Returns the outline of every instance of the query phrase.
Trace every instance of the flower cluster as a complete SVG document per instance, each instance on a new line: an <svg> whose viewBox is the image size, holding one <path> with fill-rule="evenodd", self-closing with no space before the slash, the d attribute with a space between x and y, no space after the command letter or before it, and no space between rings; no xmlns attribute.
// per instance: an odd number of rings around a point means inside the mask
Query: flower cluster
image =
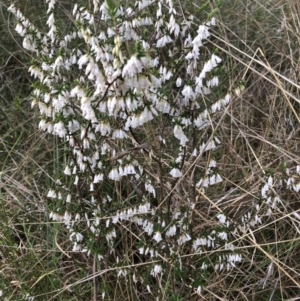
<svg viewBox="0 0 300 301"><path fill-rule="evenodd" d="M214 18L200 25L195 23L192 16L184 12L171 0L140 0L126 7L110 1L93 0L88 7L76 3L72 10L73 25L65 32L56 26L56 1L52 0L48 2L47 32L39 31L13 4L9 9L17 18L16 30L23 38L23 47L35 53L34 60L29 72L36 80L32 94L32 106L38 108L41 116L39 128L61 138L66 145L65 161L60 178L48 192L50 217L54 221L64 223L69 232L74 252L85 252L94 256L101 262L115 259L118 277L130 277L131 272L121 266L130 266L127 255L117 246L120 236L124 242L133 238L132 251L150 261L160 261L167 254L181 262L181 256L189 254L203 272L212 267L217 271L228 270L241 260L229 239L231 232L225 216L219 215L214 219L217 226L199 233L193 229L195 209L199 207L197 189L203 193L212 185L217 185L223 181L217 169L217 162L212 158L199 168L197 163L204 153L211 155L221 144L213 127L213 115L224 109L232 100L230 92L223 97L213 91L219 84L218 67L222 60L204 45L210 34L208 29L216 23ZM149 270L150 276L163 279L172 266L166 262L154 264ZM198 259L205 250L223 248L225 253L212 262L207 258ZM197 293L201 294L203 282L194 280L191 284ZM188 189L181 183L192 183ZM149 283L144 283L150 292ZM188 281L194 277L187 276Z"/></svg>

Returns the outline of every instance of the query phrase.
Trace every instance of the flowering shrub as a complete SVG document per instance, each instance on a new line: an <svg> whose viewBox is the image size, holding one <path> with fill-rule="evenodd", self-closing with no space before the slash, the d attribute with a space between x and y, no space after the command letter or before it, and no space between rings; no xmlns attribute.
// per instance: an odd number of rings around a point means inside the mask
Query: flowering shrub
<svg viewBox="0 0 300 301"><path fill-rule="evenodd" d="M33 53L33 60L29 72L35 78L32 105L38 108L41 116L40 129L61 138L66 146L60 174L48 193L50 217L53 221L64 223L68 231L74 253L86 253L94 258L93 277L101 276L99 284L101 294L104 299L114 292L115 278L121 278L134 287L139 300L166 295L175 298L183 290L191 295L201 295L211 274L229 271L242 259L233 242L236 233L260 222L255 212L249 212L238 221L232 222L217 204L207 206L209 199L205 194L213 186L223 182L215 158L222 144L218 137L214 117L231 102L232 97L230 93L220 96L218 75L221 59L206 43L210 35L209 30L215 23L214 17L200 25L181 5L170 0L143 0L123 6L111 0L102 1L94 0L86 6L80 3L74 5L68 32L56 19L56 0L48 0L47 21L48 31L44 33L28 20L16 6L12 5L9 9L17 18L16 30L23 38L23 47ZM201 222L202 217L199 213L215 222L207 224Z"/></svg>

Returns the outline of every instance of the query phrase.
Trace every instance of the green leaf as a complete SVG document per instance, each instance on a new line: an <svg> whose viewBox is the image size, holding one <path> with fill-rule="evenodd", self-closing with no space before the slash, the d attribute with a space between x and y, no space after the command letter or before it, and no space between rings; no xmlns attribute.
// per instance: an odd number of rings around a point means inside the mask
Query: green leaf
<svg viewBox="0 0 300 301"><path fill-rule="evenodd" d="M207 3L206 1L205 3L201 5L198 9L198 12L201 12L205 10L209 5L208 1Z"/></svg>
<svg viewBox="0 0 300 301"><path fill-rule="evenodd" d="M113 0L106 0L106 3L108 7L110 13L113 14L114 14L116 6L116 5Z"/></svg>
<svg viewBox="0 0 300 301"><path fill-rule="evenodd" d="M213 9L208 15L208 19L210 19L220 10L217 8Z"/></svg>

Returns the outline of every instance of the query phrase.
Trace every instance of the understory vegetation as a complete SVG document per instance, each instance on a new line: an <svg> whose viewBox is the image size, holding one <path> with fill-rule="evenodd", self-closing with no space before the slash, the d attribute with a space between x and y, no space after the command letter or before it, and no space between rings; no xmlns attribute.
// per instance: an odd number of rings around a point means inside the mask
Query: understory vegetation
<svg viewBox="0 0 300 301"><path fill-rule="evenodd" d="M269 0L265 1L231 0L186 1L168 0L116 1L80 0L14 1L0 0L0 300L211 300L300 300L300 205L299 108L300 48L300 4L296 1Z"/></svg>

